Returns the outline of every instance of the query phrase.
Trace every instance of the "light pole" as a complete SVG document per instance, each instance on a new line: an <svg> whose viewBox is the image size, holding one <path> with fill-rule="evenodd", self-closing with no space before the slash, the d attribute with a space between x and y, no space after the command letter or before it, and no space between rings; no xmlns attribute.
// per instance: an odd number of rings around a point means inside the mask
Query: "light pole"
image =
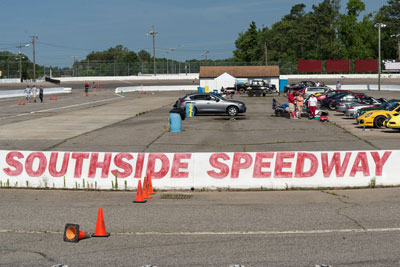
<svg viewBox="0 0 400 267"><path fill-rule="evenodd" d="M77 57L79 56L72 56L74 60L73 61L73 65L72 67L73 75L71 76L75 77L75 64L77 60Z"/></svg>
<svg viewBox="0 0 400 267"><path fill-rule="evenodd" d="M156 75L156 65L155 48L155 37L158 33L154 31L154 25L152 25L152 31L147 33L147 35L151 35L153 38L153 62L154 66L153 66L154 68L153 73L154 71L154 75Z"/></svg>
<svg viewBox="0 0 400 267"><path fill-rule="evenodd" d="M19 72L20 80L21 84L23 82L22 75L22 55L21 48L30 46L29 42L28 44L22 45L21 44L18 46L17 47L19 50L18 54L19 56Z"/></svg>
<svg viewBox="0 0 400 267"><path fill-rule="evenodd" d="M378 28L378 91L380 91L381 79L381 28L387 27L386 26L386 24L380 23L376 23L375 26L376 27Z"/></svg>
<svg viewBox="0 0 400 267"><path fill-rule="evenodd" d="M397 38L398 44L398 58L400 61L400 34L394 34L390 36L393 38Z"/></svg>

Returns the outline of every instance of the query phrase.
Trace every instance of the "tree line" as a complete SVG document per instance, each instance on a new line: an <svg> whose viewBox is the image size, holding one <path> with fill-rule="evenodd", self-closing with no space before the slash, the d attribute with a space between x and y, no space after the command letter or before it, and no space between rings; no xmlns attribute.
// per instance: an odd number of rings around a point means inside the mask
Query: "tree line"
<svg viewBox="0 0 400 267"><path fill-rule="evenodd" d="M382 23L387 25L381 31L382 59L393 59L398 58L398 39L392 36L400 33L400 0L390 0L375 13L370 13L360 17L361 12L365 11L365 3L361 0L349 0L346 6L345 13L341 15L341 0L323 0L320 4L312 6L311 12L305 12L305 4L297 4L292 7L289 14L285 15L280 21L273 24L269 27L258 28L253 20L246 32L240 33L238 38L235 42L236 50L233 51L233 60L240 62L256 62L265 61L265 53L269 61L296 61L300 59L317 59L321 60L332 59L374 59L378 57L378 31L374 24Z"/></svg>

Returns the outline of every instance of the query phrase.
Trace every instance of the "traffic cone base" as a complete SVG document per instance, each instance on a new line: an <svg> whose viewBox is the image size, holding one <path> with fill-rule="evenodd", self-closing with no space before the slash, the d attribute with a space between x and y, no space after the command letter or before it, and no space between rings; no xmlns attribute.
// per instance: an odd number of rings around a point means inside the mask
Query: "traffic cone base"
<svg viewBox="0 0 400 267"><path fill-rule="evenodd" d="M143 191L140 179L138 182L138 184L136 198L136 200L132 202L135 203L144 203L148 202L144 199Z"/></svg>
<svg viewBox="0 0 400 267"><path fill-rule="evenodd" d="M92 237L109 237L110 235L111 234L106 232L106 231L104 219L103 215L103 211L102 207L99 207L98 212L96 227L95 232L96 233L92 234Z"/></svg>
<svg viewBox="0 0 400 267"><path fill-rule="evenodd" d="M75 242L75 243L82 239L89 238L90 238L90 235L78 229L80 228L79 225L75 224L69 224L69 223L65 225L64 237L63 238L65 242Z"/></svg>

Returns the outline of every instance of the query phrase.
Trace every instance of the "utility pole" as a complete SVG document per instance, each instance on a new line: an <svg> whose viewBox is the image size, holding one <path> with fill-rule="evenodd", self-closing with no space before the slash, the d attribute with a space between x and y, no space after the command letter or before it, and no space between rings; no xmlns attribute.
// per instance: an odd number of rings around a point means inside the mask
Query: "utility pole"
<svg viewBox="0 0 400 267"><path fill-rule="evenodd" d="M153 38L153 63L154 67L153 65L154 70L153 71L154 75L156 75L156 64L155 47L155 36L159 33L155 32L154 25L152 25L152 31L148 33L147 34L147 35L151 35Z"/></svg>
<svg viewBox="0 0 400 267"><path fill-rule="evenodd" d="M73 71L73 75L71 76L75 77L75 68L76 58L79 56L72 56L74 60L73 63L72 69Z"/></svg>
<svg viewBox="0 0 400 267"><path fill-rule="evenodd" d="M387 27L386 26L386 24L380 23L376 23L375 26L376 27L378 28L378 91L380 91L381 83L381 28Z"/></svg>
<svg viewBox="0 0 400 267"><path fill-rule="evenodd" d="M19 56L19 76L21 84L23 82L22 75L22 54L21 49L24 47L28 47L30 44L21 45L21 44L18 46L17 47L19 50L18 54Z"/></svg>
<svg viewBox="0 0 400 267"><path fill-rule="evenodd" d="M264 48L265 52L264 50L265 63L266 67L268 65L267 50L267 44L265 41L264 46Z"/></svg>
<svg viewBox="0 0 400 267"><path fill-rule="evenodd" d="M395 34L391 35L392 39L393 37L397 38L398 44L398 58L400 61L400 34Z"/></svg>
<svg viewBox="0 0 400 267"><path fill-rule="evenodd" d="M205 65L207 65L207 60L209 51L205 51L205 53L201 55L205 57Z"/></svg>
<svg viewBox="0 0 400 267"><path fill-rule="evenodd" d="M33 81L36 82L36 70L35 55L35 40L39 39L37 35L34 35L29 37L33 38L32 39L33 56Z"/></svg>

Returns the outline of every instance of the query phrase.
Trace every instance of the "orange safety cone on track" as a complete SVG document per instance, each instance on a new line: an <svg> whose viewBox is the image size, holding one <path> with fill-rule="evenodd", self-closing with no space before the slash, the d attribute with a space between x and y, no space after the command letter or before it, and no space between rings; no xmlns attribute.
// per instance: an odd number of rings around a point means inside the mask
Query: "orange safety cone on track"
<svg viewBox="0 0 400 267"><path fill-rule="evenodd" d="M147 202L144 198L142 186L141 182L139 179L138 184L136 198L136 200L132 202L137 203L145 203Z"/></svg>
<svg viewBox="0 0 400 267"><path fill-rule="evenodd" d="M148 171L147 176L147 177L149 188L149 193L150 195L154 195L155 193L153 190L151 178L151 175Z"/></svg>
<svg viewBox="0 0 400 267"><path fill-rule="evenodd" d="M110 235L111 234L106 232L106 231L104 219L103 215L103 211L102 207L99 207L98 212L96 227L95 232L96 233L92 234L92 237L109 237Z"/></svg>
<svg viewBox="0 0 400 267"><path fill-rule="evenodd" d="M21 100L19 98L18 105L22 105L21 102Z"/></svg>
<svg viewBox="0 0 400 267"><path fill-rule="evenodd" d="M55 95L54 100L57 100L57 96L56 97Z"/></svg>
<svg viewBox="0 0 400 267"><path fill-rule="evenodd" d="M21 105L26 105L26 104L25 100Z"/></svg>
<svg viewBox="0 0 400 267"><path fill-rule="evenodd" d="M152 198L149 193L149 186L147 177L145 177L144 180L143 185L144 199L150 199Z"/></svg>
<svg viewBox="0 0 400 267"><path fill-rule="evenodd" d="M90 238L90 235L84 232L79 229L80 228L79 225L75 224L69 224L69 223L65 225L64 237L63 238L65 242L75 242L75 243L82 239L89 238Z"/></svg>
<svg viewBox="0 0 400 267"><path fill-rule="evenodd" d="M50 100L53 100L53 97L51 97Z"/></svg>

